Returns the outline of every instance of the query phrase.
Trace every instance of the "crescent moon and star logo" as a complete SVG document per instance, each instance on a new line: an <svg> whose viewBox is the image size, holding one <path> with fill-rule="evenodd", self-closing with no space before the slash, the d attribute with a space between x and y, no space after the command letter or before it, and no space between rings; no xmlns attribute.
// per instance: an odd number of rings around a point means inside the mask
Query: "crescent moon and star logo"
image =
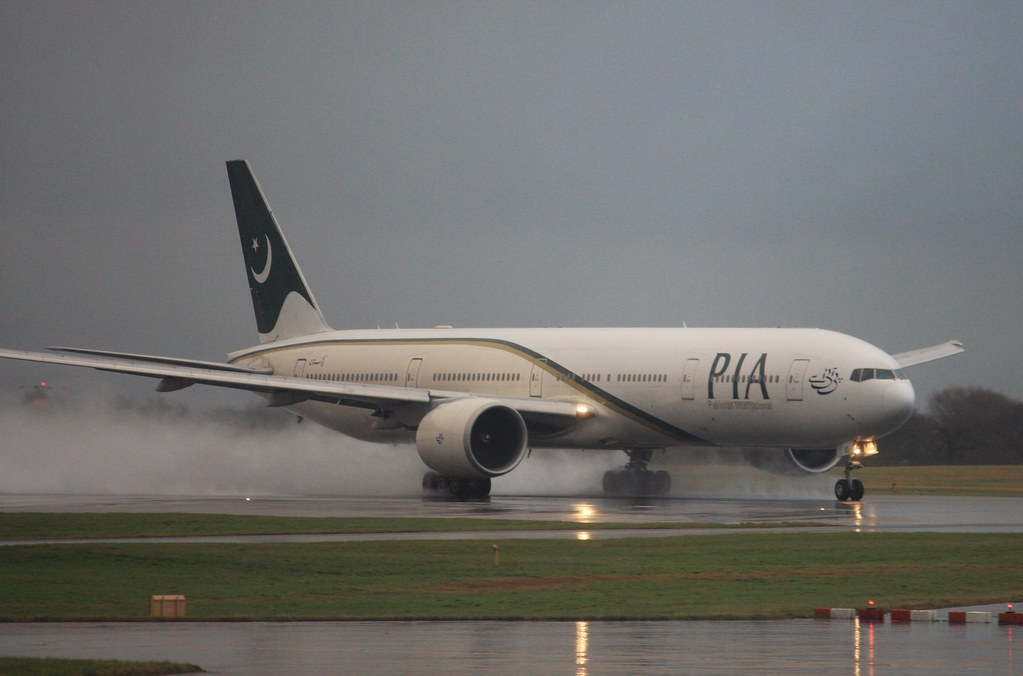
<svg viewBox="0 0 1023 676"><path fill-rule="evenodd" d="M843 379L839 374L837 368L833 367L825 370L823 374L818 376L814 376L809 379L812 388L820 395L826 395L835 391Z"/></svg>
<svg viewBox="0 0 1023 676"><path fill-rule="evenodd" d="M264 236L267 251L265 263L262 270L258 272L254 269L250 267L250 271L257 283L262 284L268 279L271 268L272 258L272 248L268 236ZM258 253L260 246L258 239L254 238L252 241L252 248L254 253Z"/></svg>

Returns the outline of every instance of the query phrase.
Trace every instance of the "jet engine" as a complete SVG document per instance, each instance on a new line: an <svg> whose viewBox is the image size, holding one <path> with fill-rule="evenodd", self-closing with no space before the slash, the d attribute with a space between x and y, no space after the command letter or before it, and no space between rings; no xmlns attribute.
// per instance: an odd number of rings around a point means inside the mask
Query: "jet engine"
<svg viewBox="0 0 1023 676"><path fill-rule="evenodd" d="M784 451L768 449L755 448L745 450L744 455L749 464L762 470L775 474L792 476L807 473L823 473L833 468L841 461L843 454L841 448L809 449L784 449Z"/></svg>
<svg viewBox="0 0 1023 676"><path fill-rule="evenodd" d="M421 420L416 433L416 444L420 457L427 466L443 475L471 479L500 476L514 469L526 454L528 437L525 422L517 411L495 401L468 397L443 404L431 411Z"/></svg>
<svg viewBox="0 0 1023 676"><path fill-rule="evenodd" d="M825 449L787 449L786 454L789 460L801 470L812 473L823 473L835 467L843 457L840 448L827 448Z"/></svg>

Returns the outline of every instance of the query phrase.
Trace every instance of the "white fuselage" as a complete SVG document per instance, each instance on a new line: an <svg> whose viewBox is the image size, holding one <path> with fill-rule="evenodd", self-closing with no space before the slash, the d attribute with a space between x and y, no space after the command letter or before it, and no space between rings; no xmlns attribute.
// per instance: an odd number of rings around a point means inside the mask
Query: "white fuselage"
<svg viewBox="0 0 1023 676"><path fill-rule="evenodd" d="M541 425L530 430L530 446L548 448L647 448L694 445L830 448L856 440L874 439L897 429L912 413L915 392L891 356L866 342L844 334L816 329L617 328L607 329L441 329L332 331L250 348L229 355L232 364L273 369L274 374L340 382L365 383L488 396L570 401L590 406L595 413L575 425L545 434ZM324 425L357 438L388 442L411 440L414 433L399 425L381 425L371 410L306 401L288 408ZM855 369L871 369L878 377L853 380Z"/></svg>

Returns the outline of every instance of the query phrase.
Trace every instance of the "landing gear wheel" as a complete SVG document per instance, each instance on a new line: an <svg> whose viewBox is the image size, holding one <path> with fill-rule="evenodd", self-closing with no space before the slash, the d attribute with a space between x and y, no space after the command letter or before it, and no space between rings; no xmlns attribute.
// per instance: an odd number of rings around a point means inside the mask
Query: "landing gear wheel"
<svg viewBox="0 0 1023 676"><path fill-rule="evenodd" d="M618 472L611 470L604 472L602 483L603 491L608 494L618 494L618 485L617 476Z"/></svg>
<svg viewBox="0 0 1023 676"><path fill-rule="evenodd" d="M671 484L671 476L667 471L661 470L654 472L632 468L624 468L616 470L608 470L603 477L602 484L605 494L616 496L656 496L665 495L670 492Z"/></svg>
<svg viewBox="0 0 1023 676"><path fill-rule="evenodd" d="M424 493L430 495L445 495L459 499L480 499L488 497L491 489L491 480L487 478L481 478L467 479L459 477L444 476L434 472L428 472L423 476L422 485Z"/></svg>
<svg viewBox="0 0 1023 676"><path fill-rule="evenodd" d="M658 470L650 477L649 488L652 495L665 495L669 493L671 489L671 476L666 470Z"/></svg>
<svg viewBox="0 0 1023 676"><path fill-rule="evenodd" d="M434 472L428 472L424 474L422 481L422 487L424 491L439 491L445 489L444 481L444 477Z"/></svg>
<svg viewBox="0 0 1023 676"><path fill-rule="evenodd" d="M859 479L851 479L850 494L848 500L856 502L860 501L864 494L864 485Z"/></svg>
<svg viewBox="0 0 1023 676"><path fill-rule="evenodd" d="M840 479L835 482L834 491L835 496L838 501L849 501L852 489L850 485L850 482L845 479Z"/></svg>

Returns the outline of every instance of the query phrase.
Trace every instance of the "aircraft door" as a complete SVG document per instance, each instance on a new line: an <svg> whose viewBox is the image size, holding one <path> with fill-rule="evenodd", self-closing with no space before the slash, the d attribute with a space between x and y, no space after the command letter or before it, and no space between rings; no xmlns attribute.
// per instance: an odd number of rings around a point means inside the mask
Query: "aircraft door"
<svg viewBox="0 0 1023 676"><path fill-rule="evenodd" d="M405 385L408 388L414 388L418 387L418 374L423 360L420 358L414 358L409 363L406 374Z"/></svg>
<svg viewBox="0 0 1023 676"><path fill-rule="evenodd" d="M683 400L694 400L694 392L696 372L699 363L699 359L694 358L686 360L682 376L681 391Z"/></svg>
<svg viewBox="0 0 1023 676"><path fill-rule="evenodd" d="M544 367L546 363L546 359L542 359L533 364L530 375L529 388L531 397L542 397L542 383L544 371Z"/></svg>
<svg viewBox="0 0 1023 676"><path fill-rule="evenodd" d="M803 401L803 384L805 372L810 360L798 359L792 362L789 373L786 388L787 401Z"/></svg>

